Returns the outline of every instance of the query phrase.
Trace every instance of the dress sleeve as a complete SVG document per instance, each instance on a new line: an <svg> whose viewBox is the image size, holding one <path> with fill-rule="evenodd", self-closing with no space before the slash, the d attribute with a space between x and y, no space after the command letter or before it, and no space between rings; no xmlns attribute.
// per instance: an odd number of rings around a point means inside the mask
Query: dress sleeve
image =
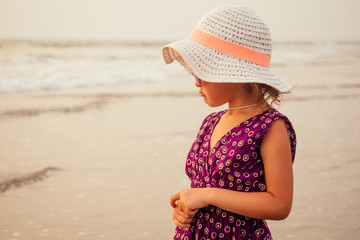
<svg viewBox="0 0 360 240"><path fill-rule="evenodd" d="M272 114L268 116L267 116L259 122L259 127L262 129L259 131L258 140L258 147L260 148L262 142L266 134L272 123L280 118L284 120L287 130L290 142L292 161L293 162L294 162L296 150L296 134L294 129L289 119L284 115L278 112L276 112Z"/></svg>

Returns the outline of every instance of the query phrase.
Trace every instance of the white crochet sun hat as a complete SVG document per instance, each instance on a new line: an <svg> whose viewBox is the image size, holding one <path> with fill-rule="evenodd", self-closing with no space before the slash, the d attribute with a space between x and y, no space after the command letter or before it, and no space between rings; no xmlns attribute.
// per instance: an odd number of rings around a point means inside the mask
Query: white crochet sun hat
<svg viewBox="0 0 360 240"><path fill-rule="evenodd" d="M189 39L180 40L167 45L162 48L163 57L166 63L168 64L176 60L190 73L207 82L259 83L265 84L275 88L282 92L288 92L292 87L289 83L270 71L269 66L272 50L271 37L269 29L263 21L250 9L246 7L223 6L214 9L205 15L196 26Z"/></svg>

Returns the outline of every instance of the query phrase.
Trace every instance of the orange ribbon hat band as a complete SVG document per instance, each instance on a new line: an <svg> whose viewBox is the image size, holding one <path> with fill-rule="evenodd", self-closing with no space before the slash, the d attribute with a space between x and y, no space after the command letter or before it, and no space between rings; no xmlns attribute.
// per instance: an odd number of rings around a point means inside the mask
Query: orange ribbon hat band
<svg viewBox="0 0 360 240"><path fill-rule="evenodd" d="M219 38L204 32L196 28L190 35L190 40L196 42L223 53L234 57L248 61L265 67L269 67L271 56L239 45Z"/></svg>

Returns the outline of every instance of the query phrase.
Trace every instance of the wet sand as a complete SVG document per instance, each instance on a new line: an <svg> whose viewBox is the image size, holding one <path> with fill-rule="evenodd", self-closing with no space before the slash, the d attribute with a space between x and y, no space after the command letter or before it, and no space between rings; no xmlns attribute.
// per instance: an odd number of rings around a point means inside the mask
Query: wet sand
<svg viewBox="0 0 360 240"><path fill-rule="evenodd" d="M171 209L167 200L172 193L188 187L189 182L184 172L185 157L203 118L210 113L224 108L213 109L206 106L198 95L191 78L171 80L165 83L135 84L67 91L31 93L5 94L0 95L0 186L5 186L0 194L0 239L66 239L70 240L85 239L172 239L174 226L171 219ZM279 65L273 68L275 72L297 85L288 101L278 108L292 120L297 133L298 145L294 166L295 176L295 190L292 214L284 221L269 221L274 239L295 239L330 240L355 239L360 237L360 206L359 171L360 167L359 150L360 131L357 126L360 119L360 52L359 45L349 47L345 45L341 50L344 55L300 62L295 60L285 65Z"/></svg>

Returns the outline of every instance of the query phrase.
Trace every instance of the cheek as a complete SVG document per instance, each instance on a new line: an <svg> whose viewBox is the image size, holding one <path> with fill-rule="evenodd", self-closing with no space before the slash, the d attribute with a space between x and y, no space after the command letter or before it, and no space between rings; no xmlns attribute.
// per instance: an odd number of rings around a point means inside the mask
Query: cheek
<svg viewBox="0 0 360 240"><path fill-rule="evenodd" d="M220 100L220 99L225 101L228 100L229 93L231 89L229 89L226 85L220 84L222 85L215 85L213 89L214 95L216 95L219 100Z"/></svg>
<svg viewBox="0 0 360 240"><path fill-rule="evenodd" d="M210 105L215 107L218 106L225 104L227 101L228 103L228 95L227 91L225 91L220 87L214 86L207 88L204 92L206 95L208 101L206 102Z"/></svg>

